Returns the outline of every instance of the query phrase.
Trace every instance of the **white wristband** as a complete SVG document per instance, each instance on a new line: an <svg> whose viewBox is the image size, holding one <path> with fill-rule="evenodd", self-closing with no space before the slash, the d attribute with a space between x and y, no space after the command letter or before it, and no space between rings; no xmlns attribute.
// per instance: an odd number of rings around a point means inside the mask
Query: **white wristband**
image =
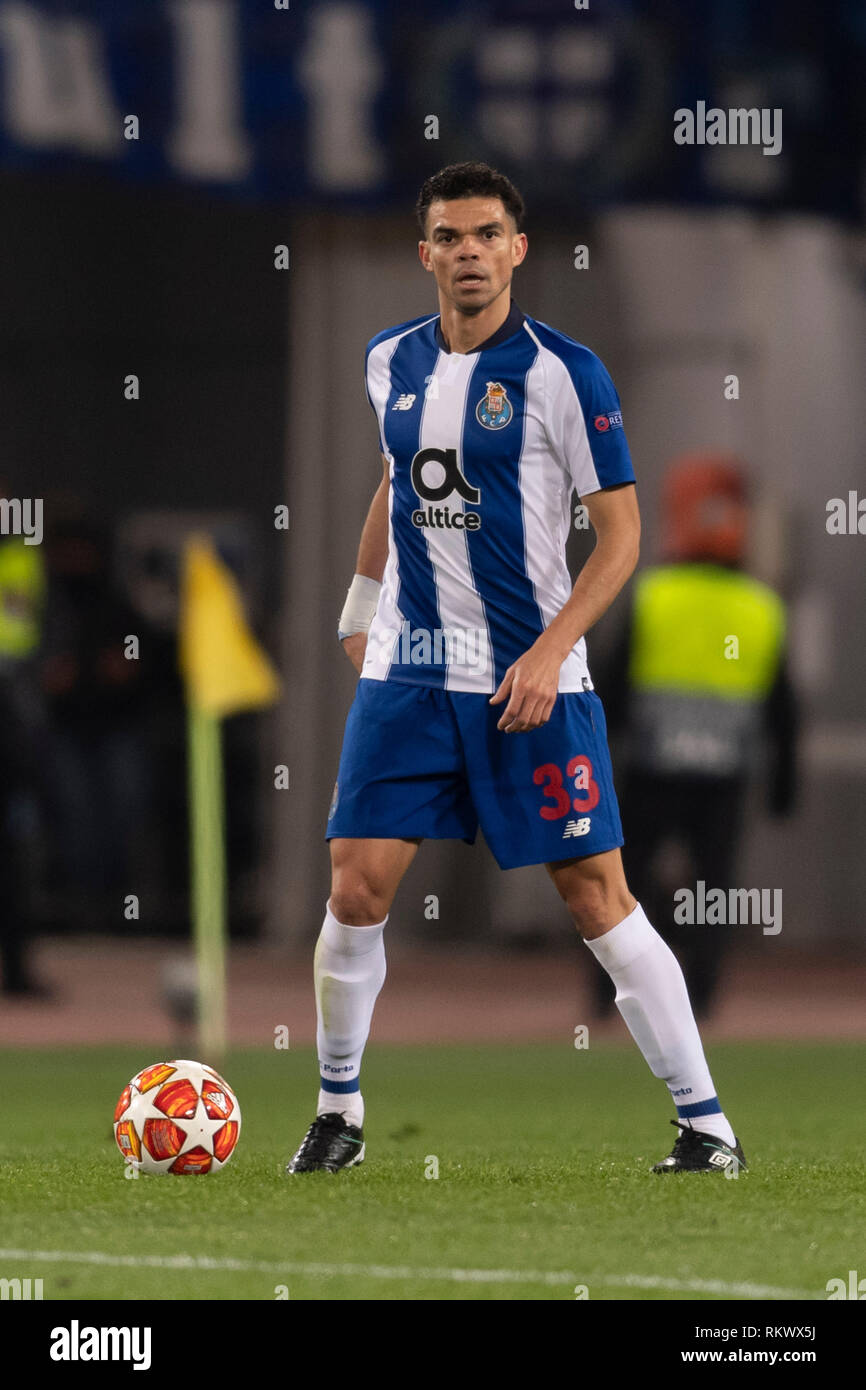
<svg viewBox="0 0 866 1390"><path fill-rule="evenodd" d="M355 574L347 595L338 626L338 636L340 640L348 636L368 631L376 611L382 584L367 576Z"/></svg>

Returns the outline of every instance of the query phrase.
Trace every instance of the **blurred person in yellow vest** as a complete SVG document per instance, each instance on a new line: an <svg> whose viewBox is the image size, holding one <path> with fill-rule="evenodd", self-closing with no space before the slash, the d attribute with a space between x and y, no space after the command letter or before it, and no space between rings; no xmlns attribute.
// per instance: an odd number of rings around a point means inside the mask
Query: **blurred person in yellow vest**
<svg viewBox="0 0 866 1390"><path fill-rule="evenodd" d="M624 860L637 897L681 960L696 1015L708 1015L715 1000L723 957L735 935L741 944L748 933L761 927L702 921L677 923L674 910L689 901L676 890L689 889L696 896L733 887L774 887L772 864L766 867L766 884L734 884L747 785L762 765L767 776L767 805L771 815L787 815L795 801L797 704L786 668L786 609L778 594L743 570L750 509L743 465L727 454L701 453L682 456L669 467L662 487L663 563L638 572L623 636L601 680L609 731L623 739ZM608 977L599 970L597 1002L602 1013L611 1005Z"/></svg>
<svg viewBox="0 0 866 1390"><path fill-rule="evenodd" d="M0 986L6 995L39 995L48 992L34 980L29 967L25 864L31 815L29 809L36 780L41 731L43 727L42 704L35 663L41 639L46 580L42 550L32 536L8 533L7 524L14 514L10 505L3 508L4 529L0 536ZM0 481L0 502L9 503L9 488Z"/></svg>

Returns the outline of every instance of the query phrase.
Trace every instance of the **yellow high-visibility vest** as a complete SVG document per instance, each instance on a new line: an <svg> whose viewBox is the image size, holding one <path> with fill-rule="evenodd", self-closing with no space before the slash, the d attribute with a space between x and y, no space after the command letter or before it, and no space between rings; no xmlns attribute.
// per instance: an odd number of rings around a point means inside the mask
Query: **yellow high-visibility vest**
<svg viewBox="0 0 866 1390"><path fill-rule="evenodd" d="M629 671L629 759L633 768L654 775L709 775L728 778L747 775L753 767L759 739L762 704L778 674L785 634L785 610L781 599L763 583L739 572L711 563L684 563L645 570L638 577L635 591Z"/></svg>
<svg viewBox="0 0 866 1390"><path fill-rule="evenodd" d="M768 694L777 673L785 636L785 609L782 600L765 584L747 575L710 563L689 563L647 569L637 576L628 681L633 690L716 696L725 699L759 701Z"/></svg>
<svg viewBox="0 0 866 1390"><path fill-rule="evenodd" d="M23 538L15 536L0 541L0 659L23 659L34 651L40 641L43 602L46 588L45 566L39 546L25 544Z"/></svg>

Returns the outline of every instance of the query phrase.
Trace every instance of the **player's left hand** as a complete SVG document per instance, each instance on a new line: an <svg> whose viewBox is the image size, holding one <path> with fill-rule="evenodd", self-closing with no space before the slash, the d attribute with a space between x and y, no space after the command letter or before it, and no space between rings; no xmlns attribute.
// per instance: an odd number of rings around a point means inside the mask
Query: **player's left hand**
<svg viewBox="0 0 866 1390"><path fill-rule="evenodd" d="M563 657L545 639L547 634L543 634L520 658L508 668L497 690L488 702L494 706L508 697L508 702L496 728L508 732L532 731L549 721L556 698L560 672Z"/></svg>

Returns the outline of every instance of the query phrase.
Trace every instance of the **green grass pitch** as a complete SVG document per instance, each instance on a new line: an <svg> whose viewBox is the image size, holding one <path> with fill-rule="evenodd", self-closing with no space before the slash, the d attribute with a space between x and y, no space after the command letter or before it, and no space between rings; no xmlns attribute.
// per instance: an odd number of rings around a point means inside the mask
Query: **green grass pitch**
<svg viewBox="0 0 866 1390"><path fill-rule="evenodd" d="M583 1285L590 1300L826 1298L827 1280L866 1268L866 1112L857 1100L862 1083L862 1046L796 1042L764 1045L728 1044L709 1048L714 1079L752 1166L735 1181L716 1174L655 1176L647 1169L673 1145L672 1106L633 1046L370 1046L365 1064L367 1162L351 1173L286 1177L283 1168L312 1118L316 1086L313 1050L235 1051L221 1068L241 1101L244 1129L229 1167L214 1177L127 1177L111 1133L114 1104L129 1076L160 1057L139 1048L0 1051L0 1277L42 1279L45 1299L565 1300Z"/></svg>

